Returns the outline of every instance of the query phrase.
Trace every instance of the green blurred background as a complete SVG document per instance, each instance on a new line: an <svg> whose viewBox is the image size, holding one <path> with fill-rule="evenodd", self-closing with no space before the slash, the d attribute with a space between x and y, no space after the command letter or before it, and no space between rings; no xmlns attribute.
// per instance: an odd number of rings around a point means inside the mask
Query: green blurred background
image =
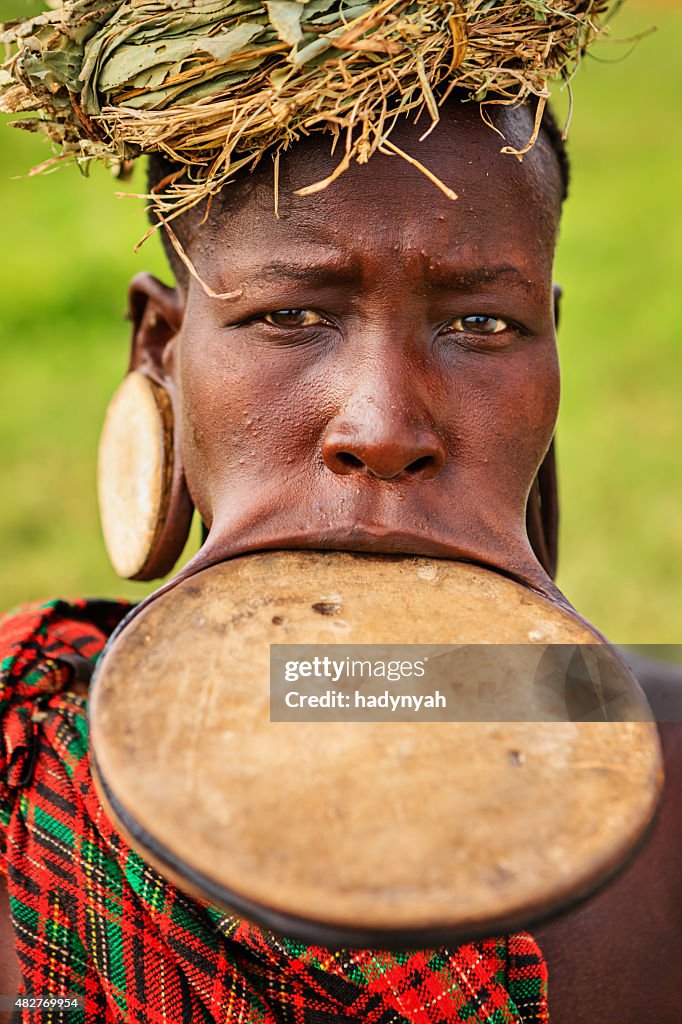
<svg viewBox="0 0 682 1024"><path fill-rule="evenodd" d="M618 643L681 643L682 595L682 317L680 306L682 271L682 208L679 200L682 141L679 126L682 9L671 0L629 0L614 23L613 37L629 37L655 24L659 30L634 47L605 45L584 64L574 85L575 111L569 139L574 178L561 238L556 275L564 290L560 339L564 384L558 439L562 512L559 584L578 609ZM127 279L144 268L168 278L158 239L149 241L136 256L131 250L146 228L139 201L115 198L116 184L103 169L84 180L74 167L31 179L23 176L31 166L49 156L47 144L24 132L0 130L2 361L0 373L0 449L3 467L0 512L0 609L35 597L84 595L141 597L150 587L119 581L109 568L100 538L95 497L95 464L98 433L108 399L125 371L129 332L123 317ZM40 8L40 3L0 0L0 20Z"/></svg>

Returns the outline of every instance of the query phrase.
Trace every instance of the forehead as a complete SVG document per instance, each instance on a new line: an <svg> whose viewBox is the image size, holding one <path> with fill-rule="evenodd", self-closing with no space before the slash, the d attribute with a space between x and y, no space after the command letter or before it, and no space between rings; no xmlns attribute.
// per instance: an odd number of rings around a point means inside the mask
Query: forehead
<svg viewBox="0 0 682 1024"><path fill-rule="evenodd" d="M374 262L386 269L397 257L438 274L438 264L484 267L510 264L530 276L550 272L560 211L561 182L557 160L543 135L523 160L501 152L503 145L523 146L533 129L529 110L498 109L494 115L497 132L484 122L476 103L447 105L438 126L420 141L428 124L400 123L390 138L394 144L422 164L459 197L453 201L418 169L397 155L374 154L365 166L354 163L328 186L312 195L298 196L297 191L331 176L344 155L342 139L332 154L328 135L313 136L292 146L280 159L276 205L274 163L266 156L251 176L227 187L192 242L191 253L198 267L214 279L209 283L220 288L234 284L234 274L295 260L304 266L325 263L351 272L354 263L359 274Z"/></svg>

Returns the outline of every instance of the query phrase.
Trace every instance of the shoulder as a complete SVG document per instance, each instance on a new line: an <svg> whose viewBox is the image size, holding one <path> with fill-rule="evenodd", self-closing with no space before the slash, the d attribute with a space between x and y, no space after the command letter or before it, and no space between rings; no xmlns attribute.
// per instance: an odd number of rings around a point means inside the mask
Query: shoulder
<svg viewBox="0 0 682 1024"><path fill-rule="evenodd" d="M95 663L111 633L131 607L123 602L51 600L21 606L0 619L0 827L0 855L4 852L4 833L9 825L17 794L30 782L46 731L45 715L49 711L54 721L54 733L58 734L58 719L69 707L75 696L83 696Z"/></svg>
<svg viewBox="0 0 682 1024"><path fill-rule="evenodd" d="M55 599L22 605L0 618L0 720L16 701L30 701L47 692L56 692L72 682L89 679L94 663L111 633L131 607L124 602Z"/></svg>
<svg viewBox="0 0 682 1024"><path fill-rule="evenodd" d="M647 841L627 868L605 889L582 906L534 931L549 965L550 1012L554 1024L590 1024L597 1019L603 1024L634 1024L655 1019L658 1024L678 1024L682 1017L682 996L678 966L682 958L682 726L682 668L636 656L624 650L627 661L642 686L658 724L664 760L665 782L661 805Z"/></svg>
<svg viewBox="0 0 682 1024"><path fill-rule="evenodd" d="M658 723L682 723L682 666L642 656L626 649L621 650L631 670L639 682L653 711L654 717Z"/></svg>
<svg viewBox="0 0 682 1024"><path fill-rule="evenodd" d="M0 676L6 684L13 678L20 677L45 658L76 654L87 659L95 657L101 650L109 635L130 609L130 605L124 602L79 599L72 601L55 599L22 605L0 617Z"/></svg>

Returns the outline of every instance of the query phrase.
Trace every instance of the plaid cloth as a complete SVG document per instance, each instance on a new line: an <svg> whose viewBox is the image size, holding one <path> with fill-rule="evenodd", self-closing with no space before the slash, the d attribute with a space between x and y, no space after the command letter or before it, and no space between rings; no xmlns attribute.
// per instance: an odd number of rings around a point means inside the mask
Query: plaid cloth
<svg viewBox="0 0 682 1024"><path fill-rule="evenodd" d="M23 607L0 622L0 866L6 872L24 995L31 997L80 997L80 1010L20 1011L18 1019L62 1024L180 1024L186 1022L238 1022L242 1024L330 1024L344 1019L365 1024L480 1024L537 1024L548 1021L546 998L547 974L540 950L528 933L458 947L393 954L369 950L330 951L273 935L206 902L191 899L149 867L129 846L108 820L98 800L90 775L85 707L89 672L111 631L129 609L123 603L57 601Z"/></svg>

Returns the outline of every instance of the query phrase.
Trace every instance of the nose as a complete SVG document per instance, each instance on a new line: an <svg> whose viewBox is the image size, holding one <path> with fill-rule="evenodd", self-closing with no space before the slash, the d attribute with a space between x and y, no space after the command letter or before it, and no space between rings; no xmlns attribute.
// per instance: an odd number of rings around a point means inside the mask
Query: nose
<svg viewBox="0 0 682 1024"><path fill-rule="evenodd" d="M347 410L341 413L329 424L322 443L322 457L327 468L338 475L365 474L384 480L408 477L425 480L435 477L443 467L446 457L445 445L434 427L420 419L412 418L395 406L379 408L371 399L355 403L354 412Z"/></svg>

